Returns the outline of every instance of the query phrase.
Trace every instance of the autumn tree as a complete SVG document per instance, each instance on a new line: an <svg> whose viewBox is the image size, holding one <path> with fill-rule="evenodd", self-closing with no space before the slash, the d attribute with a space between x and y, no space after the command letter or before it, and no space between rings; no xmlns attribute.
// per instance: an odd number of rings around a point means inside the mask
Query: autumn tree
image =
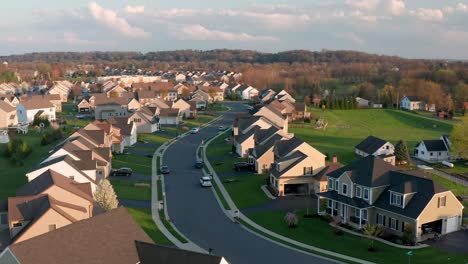
<svg viewBox="0 0 468 264"><path fill-rule="evenodd" d="M464 107L463 107L465 102L468 102L468 84L467 84L463 82L459 82L454 89L453 94L454 106L455 104L455 109L461 109L463 114L464 114Z"/></svg>
<svg viewBox="0 0 468 264"><path fill-rule="evenodd" d="M450 136L450 140L452 144L450 151L452 156L458 157L464 159L468 159L468 132L467 134L468 128L468 116L463 116L460 121L459 123L455 124L452 132Z"/></svg>
<svg viewBox="0 0 468 264"><path fill-rule="evenodd" d="M110 182L106 179L101 179L103 180L100 180L94 193L94 197L97 203L100 207L106 211L109 211L115 208L117 208L118 204L117 196Z"/></svg>

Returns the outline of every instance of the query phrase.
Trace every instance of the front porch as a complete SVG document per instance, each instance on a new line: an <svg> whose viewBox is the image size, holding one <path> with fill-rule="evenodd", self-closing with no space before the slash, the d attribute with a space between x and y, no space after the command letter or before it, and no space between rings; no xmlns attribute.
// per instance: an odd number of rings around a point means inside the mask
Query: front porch
<svg viewBox="0 0 468 264"><path fill-rule="evenodd" d="M335 218L339 222L344 224L348 224L357 229L361 229L368 223L369 215L367 208L361 208L355 207L345 203L328 199L325 199L326 203L326 208L324 212L320 212L320 198L317 201L318 214L322 214L325 213Z"/></svg>

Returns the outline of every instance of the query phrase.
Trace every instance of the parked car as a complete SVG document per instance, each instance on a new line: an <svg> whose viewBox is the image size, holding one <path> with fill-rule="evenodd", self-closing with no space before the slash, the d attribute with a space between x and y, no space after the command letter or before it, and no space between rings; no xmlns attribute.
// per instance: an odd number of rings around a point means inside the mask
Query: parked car
<svg viewBox="0 0 468 264"><path fill-rule="evenodd" d="M197 160L195 164L195 168L197 168L202 169L204 166L204 162L201 160Z"/></svg>
<svg viewBox="0 0 468 264"><path fill-rule="evenodd" d="M203 187L211 187L212 185L211 178L206 176L202 177L200 179L200 185Z"/></svg>
<svg viewBox="0 0 468 264"><path fill-rule="evenodd" d="M199 128L192 128L190 131L191 134L195 134L199 132Z"/></svg>
<svg viewBox="0 0 468 264"><path fill-rule="evenodd" d="M253 165L246 162L236 162L234 165L234 169L237 171L247 171L254 170L254 166Z"/></svg>
<svg viewBox="0 0 468 264"><path fill-rule="evenodd" d="M168 166L162 166L161 169L161 173L164 174L169 174L170 172L170 170Z"/></svg>
<svg viewBox="0 0 468 264"><path fill-rule="evenodd" d="M79 119L87 119L92 117L92 115L88 113L80 113L76 115L76 118Z"/></svg>
<svg viewBox="0 0 468 264"><path fill-rule="evenodd" d="M131 176L133 172L131 168L121 168L119 169L113 169L111 173L112 176Z"/></svg>

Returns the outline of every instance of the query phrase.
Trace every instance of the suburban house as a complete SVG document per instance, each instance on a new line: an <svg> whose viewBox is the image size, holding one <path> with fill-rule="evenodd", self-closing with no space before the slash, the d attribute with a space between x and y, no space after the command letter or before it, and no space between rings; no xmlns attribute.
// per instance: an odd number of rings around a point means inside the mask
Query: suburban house
<svg viewBox="0 0 468 264"><path fill-rule="evenodd" d="M267 129L274 125L266 118L262 117L257 117L253 117L245 118L239 120L234 126L234 134L233 143L237 154L242 157L247 157L249 153L249 149L251 149L255 146L254 135L255 131L259 129Z"/></svg>
<svg viewBox="0 0 468 264"><path fill-rule="evenodd" d="M331 162L327 162L326 167L321 171L315 175L314 176L314 193L326 192L328 187L328 179L326 175L342 167L342 165L338 160L337 156L333 156Z"/></svg>
<svg viewBox="0 0 468 264"><path fill-rule="evenodd" d="M255 171L260 174L263 174L270 170L271 165L274 161L274 153L273 149L275 144L278 140L288 140L290 137L290 135L286 134L277 128L272 125L269 129L261 129L257 130L254 134L254 145L253 149L249 150L249 163L253 163L255 166Z"/></svg>
<svg viewBox="0 0 468 264"><path fill-rule="evenodd" d="M19 123L32 123L35 118L43 118L53 122L56 118L56 112L55 107L48 99L41 98L35 97L37 98L28 98L27 100L21 101L17 106L17 117Z"/></svg>
<svg viewBox="0 0 468 264"><path fill-rule="evenodd" d="M415 158L428 162L437 162L448 161L452 159L449 152L450 146L450 142L447 136L441 136L441 138L436 140L424 140L417 144L415 148L414 153Z"/></svg>
<svg viewBox="0 0 468 264"><path fill-rule="evenodd" d="M436 111L436 108L434 104L430 105L427 104L418 97L416 96L404 96L400 101L400 106L402 109L414 111L412 110L421 110L425 111L434 112Z"/></svg>
<svg viewBox="0 0 468 264"><path fill-rule="evenodd" d="M179 124L181 116L180 117L179 109L175 108L163 108L165 109L160 109L159 116L158 114L159 122L160 124L169 125L174 125Z"/></svg>
<svg viewBox="0 0 468 264"><path fill-rule="evenodd" d="M223 257L184 250L154 244L152 240L138 225L124 207L120 207L111 211L58 229L36 237L11 245L0 254L0 263L17 264L43 264L58 263L77 264L88 263L119 264L175 263L180 264L200 263L229 264Z"/></svg>
<svg viewBox="0 0 468 264"><path fill-rule="evenodd" d="M55 82L53 86L49 89L48 94L53 95L55 94L60 96L61 101L63 102L67 102L69 95L74 85L68 81L57 81L59 82Z"/></svg>
<svg viewBox="0 0 468 264"><path fill-rule="evenodd" d="M95 106L95 120L106 120L113 117L119 117L128 115L128 100L123 97L96 97Z"/></svg>
<svg viewBox="0 0 468 264"><path fill-rule="evenodd" d="M192 110L191 104L180 98L179 100L174 101L171 107L172 108L179 109L179 112L182 117L182 118L186 118L195 117L196 115ZM196 112L196 109L195 110Z"/></svg>
<svg viewBox="0 0 468 264"><path fill-rule="evenodd" d="M365 157L369 155L379 156L385 160L395 166L395 158L394 153L395 149L393 145L389 142L373 136L369 136L358 144L355 148L355 153L360 156Z"/></svg>
<svg viewBox="0 0 468 264"><path fill-rule="evenodd" d="M123 148L134 145L137 141L137 128L134 122L130 121L127 117L114 117L106 121L113 125L112 126L113 132L116 136L121 138L121 142L122 148Z"/></svg>
<svg viewBox="0 0 468 264"><path fill-rule="evenodd" d="M134 123L136 127L137 131L137 134L144 133L152 133L160 130L160 126L159 119L148 107L144 106L139 110L135 112L128 117L128 121Z"/></svg>
<svg viewBox="0 0 468 264"><path fill-rule="evenodd" d="M269 120L270 120L271 123L280 128L286 133L288 133L288 124L289 120L287 116L283 114L272 106L268 105L261 107L257 112L252 115L255 116L259 116L264 117Z"/></svg>
<svg viewBox="0 0 468 264"><path fill-rule="evenodd" d="M114 97L123 97L128 98L129 93L126 89L119 85L116 85L106 89L103 91L105 95L109 98Z"/></svg>
<svg viewBox="0 0 468 264"><path fill-rule="evenodd" d="M199 85L198 90L204 91L203 92L208 95L208 100L209 102L224 101L224 92L221 88L217 87L209 86L200 86ZM206 98L206 96L202 94L202 98Z"/></svg>
<svg viewBox="0 0 468 264"><path fill-rule="evenodd" d="M88 100L87 100L83 98L77 105L77 109L79 113L86 113L91 112L92 108L92 107Z"/></svg>
<svg viewBox="0 0 468 264"><path fill-rule="evenodd" d="M33 95L29 98L35 98L44 99L49 101L55 106L56 110L56 112L62 112L62 103L60 95L56 94L48 94L46 95ZM27 101L27 98L26 99Z"/></svg>
<svg viewBox="0 0 468 264"><path fill-rule="evenodd" d="M400 171L395 167L378 157L370 155L327 174L328 182L327 191L317 194L326 200L327 207L326 213L337 218L340 222L349 224L360 230L367 223L380 225L389 233L402 236L405 230L410 230L415 234L414 241L421 241L433 236L429 233L436 232L443 235L461 229L461 222L463 206L451 191L446 190L421 171Z"/></svg>
<svg viewBox="0 0 468 264"><path fill-rule="evenodd" d="M261 91L259 96L260 102L264 104L268 103L272 100L273 100L276 94L276 92L271 89L266 89Z"/></svg>
<svg viewBox="0 0 468 264"><path fill-rule="evenodd" d="M258 89L255 88L251 86L249 86L241 92L241 98L244 100L253 100L253 98L258 97L259 93Z"/></svg>
<svg viewBox="0 0 468 264"><path fill-rule="evenodd" d="M279 100L280 101L288 100L292 102L293 103L295 103L295 99L287 92L284 90L280 91L280 92L276 94L275 98Z"/></svg>
<svg viewBox="0 0 468 264"><path fill-rule="evenodd" d="M16 108L7 103L3 101L0 101L0 129L4 129L10 127L10 126L14 126L18 124L17 114L16 112Z"/></svg>
<svg viewBox="0 0 468 264"><path fill-rule="evenodd" d="M360 97L356 97L355 99L357 104L357 107L360 108L368 108L370 104L370 101L366 99Z"/></svg>
<svg viewBox="0 0 468 264"><path fill-rule="evenodd" d="M192 93L190 101L202 101L206 103L207 102L211 102L210 99L212 99L208 93L200 89L197 89Z"/></svg>
<svg viewBox="0 0 468 264"><path fill-rule="evenodd" d="M305 142L293 136L291 139L276 141L274 148L274 162L270 170L270 186L275 190L277 195L282 196L293 194L306 194L313 193L314 189L314 176L323 170L326 166L325 161L326 156Z"/></svg>

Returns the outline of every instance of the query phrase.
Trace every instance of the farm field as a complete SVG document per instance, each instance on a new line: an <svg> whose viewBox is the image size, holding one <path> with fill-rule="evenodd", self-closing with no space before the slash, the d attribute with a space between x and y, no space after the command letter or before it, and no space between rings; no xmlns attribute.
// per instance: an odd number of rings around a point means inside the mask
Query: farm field
<svg viewBox="0 0 468 264"><path fill-rule="evenodd" d="M346 164L357 158L354 152L354 147L369 135L372 135L389 141L394 144L401 139L405 140L408 146L410 152L412 152L416 144L420 141L426 139L437 139L444 134L450 134L452 128L451 124L418 116L414 114L402 111L386 109L350 110L327 110L311 109L315 119L322 116L328 124L326 130L320 130L314 129L314 125L308 128L306 123L304 127L294 127L291 124L289 131L299 138L307 142L320 151L330 156L337 155L340 162Z"/></svg>

